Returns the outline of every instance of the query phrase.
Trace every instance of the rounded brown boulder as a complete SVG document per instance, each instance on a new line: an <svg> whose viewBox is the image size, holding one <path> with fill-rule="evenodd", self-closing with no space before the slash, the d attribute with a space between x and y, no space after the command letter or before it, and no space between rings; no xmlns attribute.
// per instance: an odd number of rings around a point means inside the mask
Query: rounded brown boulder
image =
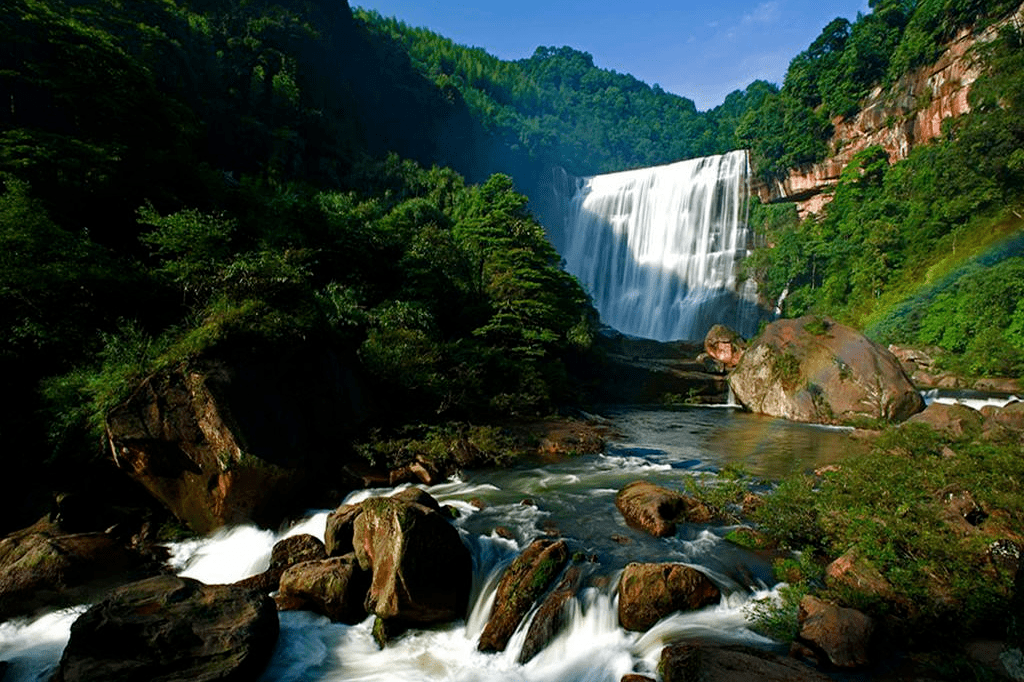
<svg viewBox="0 0 1024 682"><path fill-rule="evenodd" d="M619 602L618 613L620 624L624 629L642 632L647 630L664 617L678 611L694 610L719 602L721 592L705 575L695 569L681 564L671 563L653 564L631 563L624 569L619 586Z"/></svg>
<svg viewBox="0 0 1024 682"><path fill-rule="evenodd" d="M830 678L801 663L765 651L737 645L711 645L698 642L685 642L663 648L659 668L662 682L690 682L697 679L703 682L829 682Z"/></svg>
<svg viewBox="0 0 1024 682"><path fill-rule="evenodd" d="M656 537L669 537L675 534L677 523L687 522L696 523L706 523L712 520L713 515L710 509L702 503L681 493L644 481L635 481L628 484L617 493L615 500L616 507L629 525Z"/></svg>
<svg viewBox="0 0 1024 682"><path fill-rule="evenodd" d="M370 574L360 569L353 553L348 556L303 562L288 568L281 577L277 602L280 610L307 610L327 616L333 621L354 624L361 622L366 616L365 599L370 586Z"/></svg>
<svg viewBox="0 0 1024 682"><path fill-rule="evenodd" d="M89 602L99 598L112 587L159 572L159 565L138 551L106 533L64 533L52 524L41 522L31 527L14 533L0 540L0 621L46 608L60 607Z"/></svg>
<svg viewBox="0 0 1024 682"><path fill-rule="evenodd" d="M709 356L722 363L724 367L730 369L735 367L739 362L747 346L745 340L735 331L724 325L716 324L707 333L704 340L704 349Z"/></svg>
<svg viewBox="0 0 1024 682"><path fill-rule="evenodd" d="M871 618L854 609L836 606L808 594L800 601L799 612L800 631L792 649L796 655L809 658L824 666L832 665L841 668L852 668L867 665L870 661L869 651L874 630L874 624Z"/></svg>
<svg viewBox="0 0 1024 682"><path fill-rule="evenodd" d="M164 575L123 586L89 609L75 621L54 682L138 682L143 679L164 682L243 682L257 679L274 651L279 629L277 611L270 597L239 586L207 585L190 579Z"/></svg>
<svg viewBox="0 0 1024 682"><path fill-rule="evenodd" d="M868 420L902 421L924 408L924 401L893 354L855 330L827 318L806 317L774 321L752 342L728 380L736 400L750 411L805 422L828 423L844 423Z"/></svg>

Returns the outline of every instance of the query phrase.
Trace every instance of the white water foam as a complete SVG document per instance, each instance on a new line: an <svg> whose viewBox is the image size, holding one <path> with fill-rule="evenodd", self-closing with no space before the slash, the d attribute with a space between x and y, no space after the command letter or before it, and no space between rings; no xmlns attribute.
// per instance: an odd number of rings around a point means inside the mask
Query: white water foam
<svg viewBox="0 0 1024 682"><path fill-rule="evenodd" d="M959 404L979 410L986 406L990 406L1002 408L1011 403L1024 401L1022 397L1015 395L985 395L979 392L966 391L959 394L954 391L949 394L944 395L940 389L932 389L921 392L927 406L934 402L942 404Z"/></svg>

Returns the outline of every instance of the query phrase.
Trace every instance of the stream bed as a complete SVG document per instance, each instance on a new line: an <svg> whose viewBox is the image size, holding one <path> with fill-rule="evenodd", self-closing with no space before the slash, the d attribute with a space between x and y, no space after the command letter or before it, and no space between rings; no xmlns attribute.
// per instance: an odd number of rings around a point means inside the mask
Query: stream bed
<svg viewBox="0 0 1024 682"><path fill-rule="evenodd" d="M613 503L618 489L639 478L681 490L691 477L709 478L728 465L769 481L839 460L854 447L844 430L800 424L745 413L730 407L686 407L672 410L609 408L602 414L621 435L601 453L493 470L473 470L425 490L460 513L455 523L474 560L474 586L467 618L440 628L407 632L381 651L371 635L372 618L350 627L307 612L282 612L280 638L272 660L260 682L435 681L557 681L617 682L630 671L653 675L662 646L672 640L693 637L772 648L772 642L749 630L744 610L751 600L770 596L774 587L768 562L723 540L732 526L683 524L673 538L653 538L627 526ZM525 622L503 654L477 652L477 641L489 614L499 576L520 550L540 536L565 537L572 552L585 556L586 586L571 603L567 627L527 665L516 662L525 636ZM618 573L630 561L681 562L699 568L718 585L724 595L718 605L667 617L646 633L625 632L618 625L615 590ZM292 534L309 533L322 538L329 510L311 510L307 516L279 533L244 525L172 546L172 566L179 574L210 583L229 583L265 570L274 542ZM85 609L81 606L30 621L18 620L0 624L0 659L10 663L4 682L47 681L57 664L72 622ZM348 504L399 489L379 489L351 493Z"/></svg>

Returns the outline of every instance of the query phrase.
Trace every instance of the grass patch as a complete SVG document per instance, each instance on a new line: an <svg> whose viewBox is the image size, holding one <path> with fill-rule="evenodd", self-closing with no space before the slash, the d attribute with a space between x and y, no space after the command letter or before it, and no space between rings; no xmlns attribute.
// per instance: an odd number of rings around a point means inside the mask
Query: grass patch
<svg viewBox="0 0 1024 682"><path fill-rule="evenodd" d="M940 626L951 636L1005 626L1015 567L999 560L992 548L1024 538L1024 447L1019 443L987 443L947 440L922 424L888 428L869 453L849 458L841 466L820 476L800 475L782 481L753 514L763 530L782 545L810 556L821 553L832 560L852 550L875 566L892 588L891 602L899 603L909 628ZM870 599L855 603L856 596L835 588L828 597L884 616L894 604ZM812 588L819 579L804 566L779 566L780 578ZM966 514L954 501L970 499L979 513Z"/></svg>

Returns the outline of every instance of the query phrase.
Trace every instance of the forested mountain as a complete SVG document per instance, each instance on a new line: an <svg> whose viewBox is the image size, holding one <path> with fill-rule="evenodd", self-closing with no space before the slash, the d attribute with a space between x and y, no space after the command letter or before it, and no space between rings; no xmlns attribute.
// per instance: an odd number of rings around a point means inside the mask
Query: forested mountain
<svg viewBox="0 0 1024 682"><path fill-rule="evenodd" d="M82 473L104 458L104 417L149 377L198 368L211 359L241 360L325 348L362 381L366 428L546 412L573 395L567 364L587 349L596 317L577 283L559 269L559 258L505 175L472 186L446 168L425 169L388 151L428 163L472 159L473 126L466 111L412 71L407 57L361 31L344 2L225 2L12 0L0 10L0 90L5 94L0 116L0 314L4 331L0 359L9 407L2 415L0 439L9 457L4 500L13 506L32 498L26 490L86 484Z"/></svg>
<svg viewBox="0 0 1024 682"><path fill-rule="evenodd" d="M989 41L976 44L969 56L982 64L980 77L970 86L970 113L946 121L940 138L911 149L907 158L894 163L883 147L869 147L856 154L843 172L824 213L799 221L789 205L760 209L755 219L771 248L760 249L748 264L768 300L784 299L784 313L795 316L811 312L836 316L884 342L935 346L953 353L946 362L967 374L1020 374L1024 369L1024 298L1020 275L1024 245L1024 165L1024 108L1024 66L1020 28L1010 21ZM850 27L834 21L808 51L795 58L777 100L780 106L814 106L815 114L844 115L867 87L892 85L909 69L933 60L942 42L967 25L979 36L988 23L1007 16L1018 4L990 3L965 8L962 3L918 3L914 6L880 3L873 14ZM829 75L838 70L860 35L872 35L867 27L883 22L889 33L876 26L872 31L890 37L875 43L889 46L877 52L874 81L838 89ZM760 125L761 135L771 135L771 126ZM815 62L833 66L807 70ZM929 92L917 94L926 105Z"/></svg>
<svg viewBox="0 0 1024 682"><path fill-rule="evenodd" d="M1022 251L1013 235L1020 232L1022 130L1019 97L1024 71L1019 59L1020 34L1010 26L991 44L977 46L972 56L984 64L982 78L972 87L972 114L949 122L944 137L912 151L911 158L894 164L881 149L866 150L849 165L827 211L801 224L787 205L755 210L753 220L763 242L775 247L759 250L747 268L760 281L767 305L782 299L785 314L826 313L863 328L882 341L933 344L965 356L960 369L979 373L1020 372L1023 310L1016 277L1007 277L1016 260L990 267ZM796 166L822 160L844 141L832 139L833 123L854 116L870 91L894 87L905 75L934 62L954 36L966 29L977 35L1018 8L1017 1L872 0L872 11L851 21L840 17L829 23L807 49L793 58L781 87L757 81L708 112L696 112L691 101L595 66L589 54L569 48L540 47L530 59L508 62L372 12L356 11L356 17L370 32L407 49L415 68L454 98L461 98L502 149L525 155L532 166L560 165L579 175L657 164L744 147L750 149L755 172L771 183ZM991 312L984 326L972 311L980 308ZM927 90L914 94L923 106L930 96ZM524 174L517 176L529 191L534 181ZM961 271L960 265L979 256L983 259Z"/></svg>
<svg viewBox="0 0 1024 682"><path fill-rule="evenodd" d="M528 60L502 61L478 48L467 48L425 29L410 27L396 18L385 18L377 13L360 10L354 16L383 41L392 41L408 52L416 69L446 92L465 101L473 115L505 150L525 153L533 163L564 166L571 174L586 175L667 163L682 159L724 152L736 148L734 133L736 112L743 109L744 94L734 93L727 104L708 114L698 113L692 101L641 82L632 76L596 67L590 54L568 47L539 47Z"/></svg>
<svg viewBox="0 0 1024 682"><path fill-rule="evenodd" d="M513 186L532 194L553 165L581 175L658 164L749 145L758 171L768 177L826 154L832 118L849 114L869 89L929 60L956 29L997 20L1013 8L1007 0L880 2L854 23L836 19L792 64L782 87L757 81L709 112L696 112L693 102L596 66L589 54L569 48L540 47L530 59L509 62L335 0L8 0L0 10L0 325L0 365L13 405L0 416L0 442L12 468L5 480L49 486L41 471L75 480L78 464L101 456L103 416L148 376L186 369L209 357L271 356L283 347L329 347L390 399L376 426L537 413L573 397L572 369L589 346L596 320L578 284L558 268L559 259ZM1020 368L1022 318L1019 258L980 262L958 280L938 257L984 235L1019 234L1024 140L1020 35L1010 30L981 54L992 68L974 90L975 112L950 126L947 137L893 166L872 150L850 167L826 216L800 223L782 208L757 209L758 228L772 245L749 264L770 299L787 292L786 313L816 311L871 326L880 338L925 342L978 353L996 343L1001 364L977 364L979 372ZM920 293L909 285L922 277L937 286ZM974 313L981 306L992 325L982 330ZM1020 253L1013 241L1001 255Z"/></svg>

